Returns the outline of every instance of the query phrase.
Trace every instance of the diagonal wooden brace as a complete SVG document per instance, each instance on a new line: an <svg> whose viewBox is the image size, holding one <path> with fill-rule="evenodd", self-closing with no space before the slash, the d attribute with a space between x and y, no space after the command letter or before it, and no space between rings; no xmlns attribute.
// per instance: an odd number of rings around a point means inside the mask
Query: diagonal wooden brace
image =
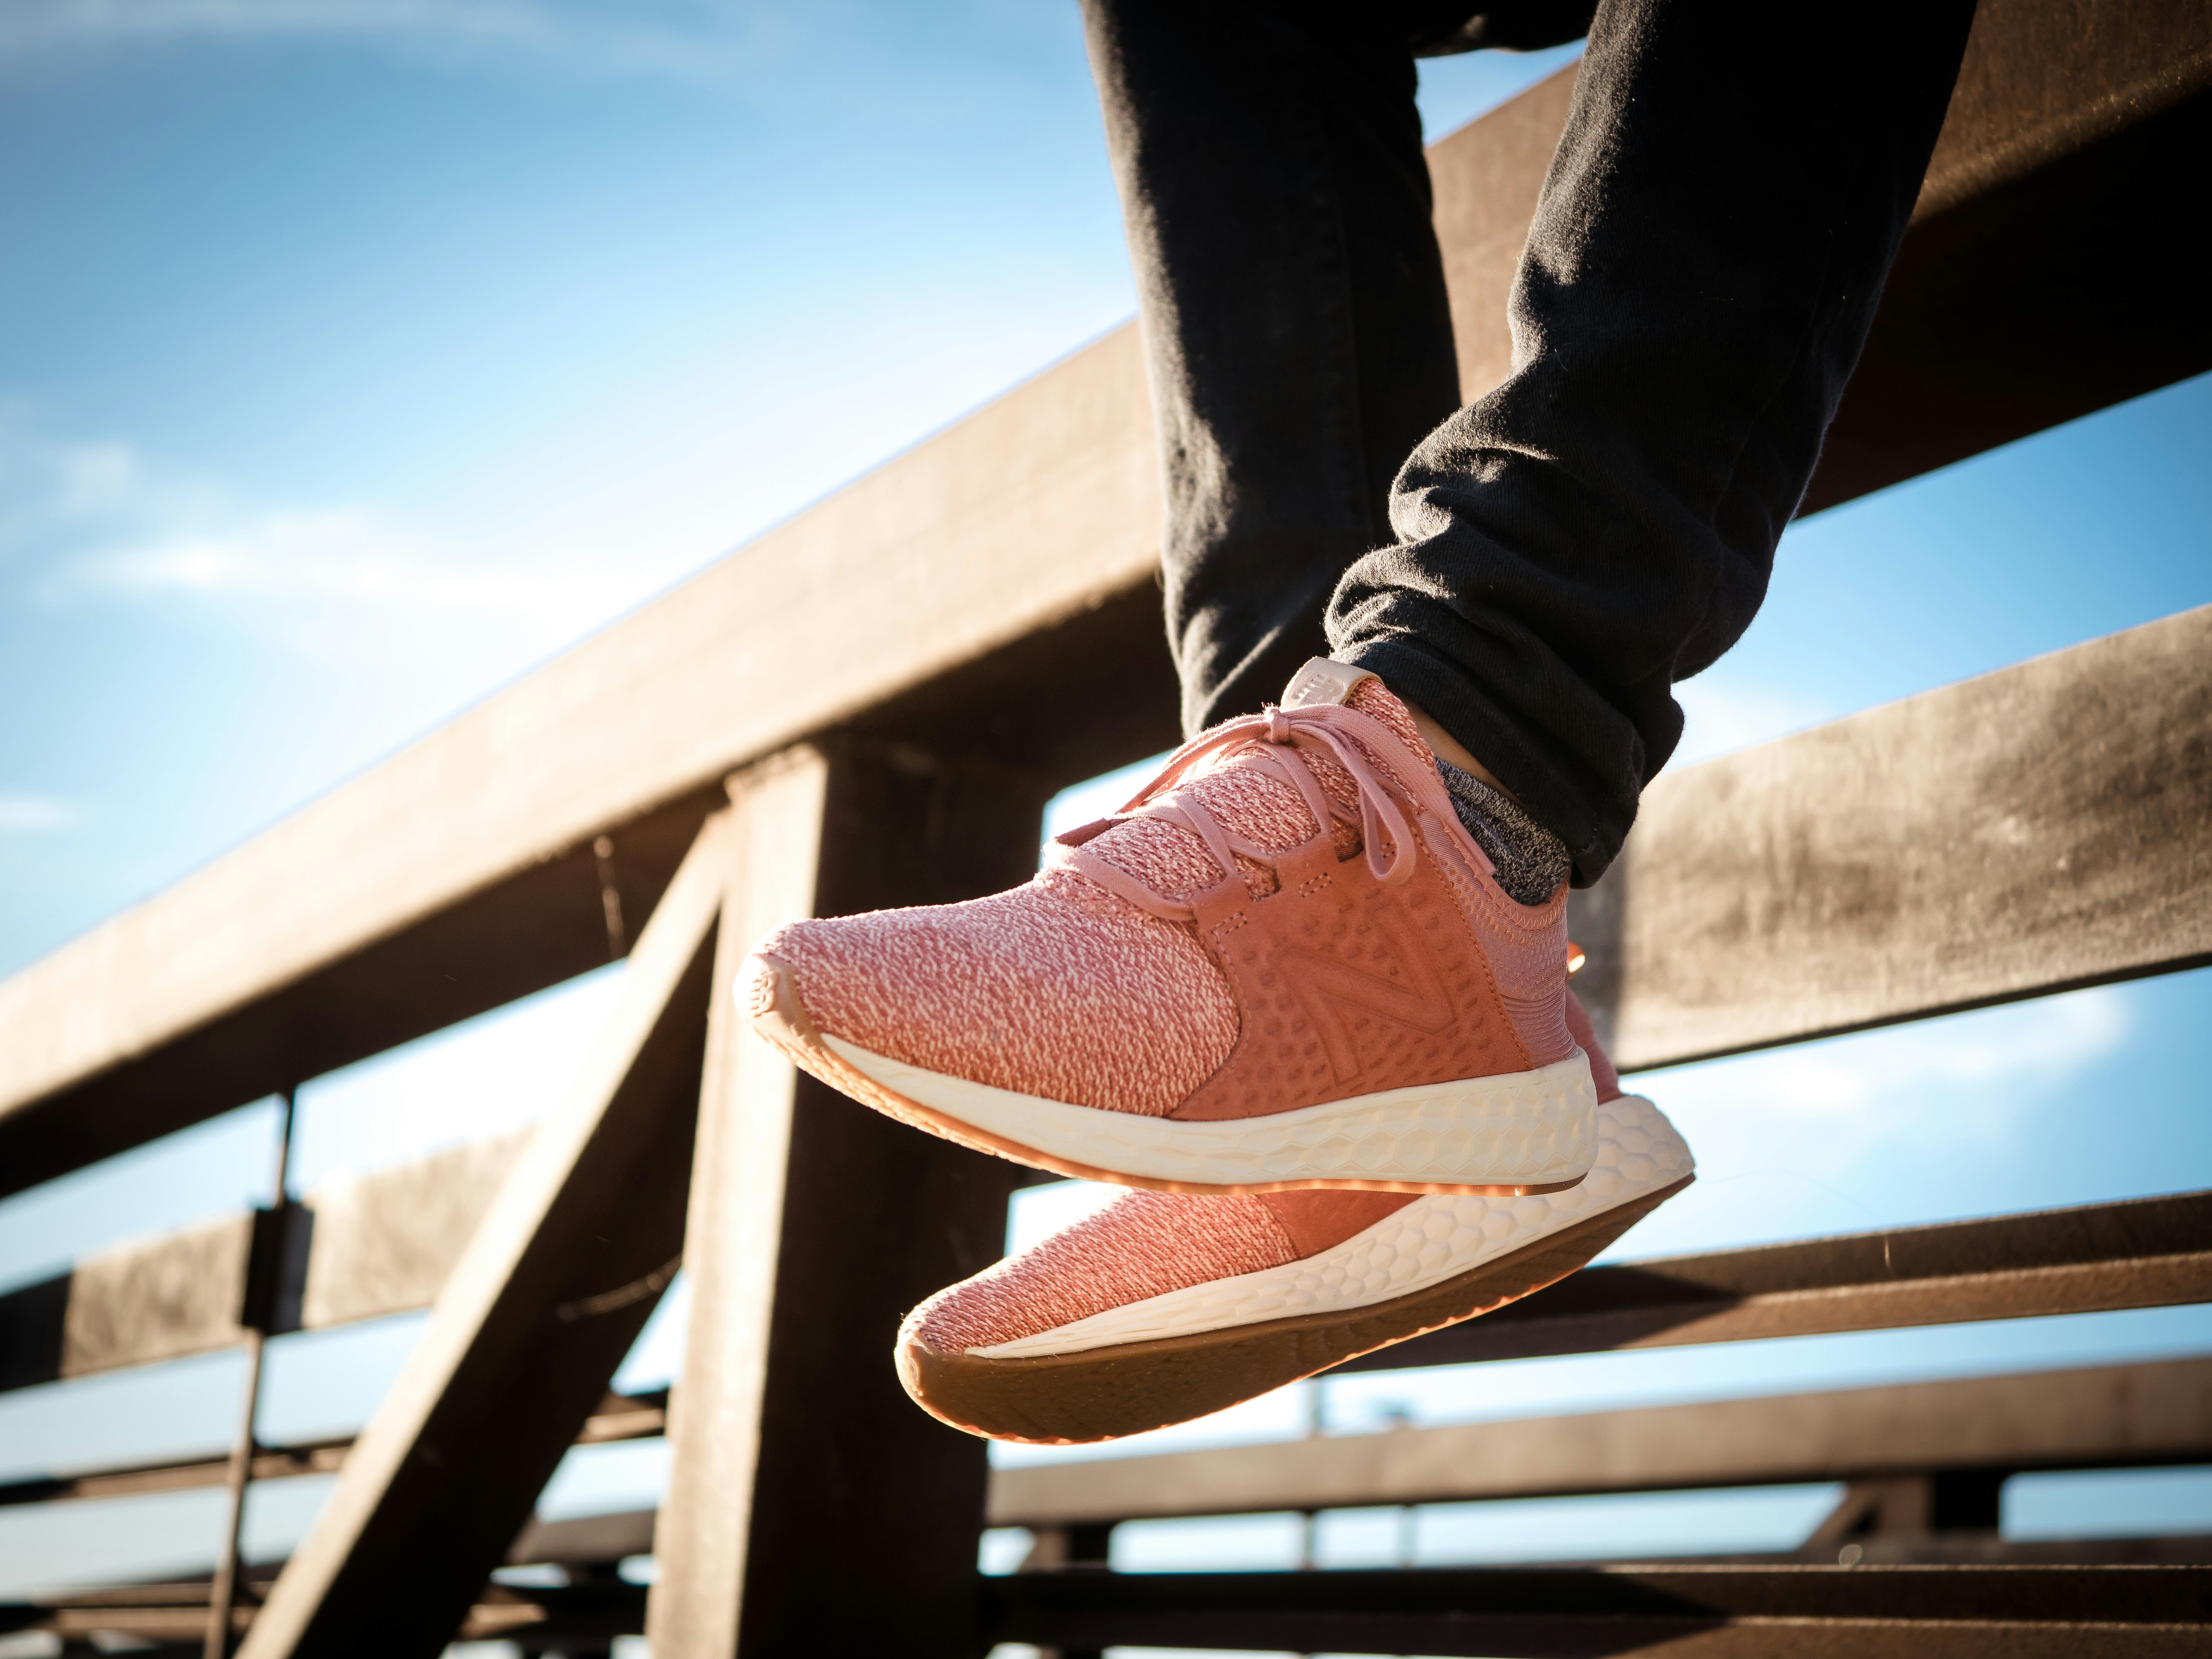
<svg viewBox="0 0 2212 1659"><path fill-rule="evenodd" d="M355 1447L328 1504L273 1588L240 1652L243 1657L434 1655L447 1641L525 1522L538 1493L577 1435L658 1300L680 1249L713 958L712 929L721 902L730 824L726 813L708 819L635 945L623 996L565 1102L538 1126L443 1289L413 1352Z"/></svg>

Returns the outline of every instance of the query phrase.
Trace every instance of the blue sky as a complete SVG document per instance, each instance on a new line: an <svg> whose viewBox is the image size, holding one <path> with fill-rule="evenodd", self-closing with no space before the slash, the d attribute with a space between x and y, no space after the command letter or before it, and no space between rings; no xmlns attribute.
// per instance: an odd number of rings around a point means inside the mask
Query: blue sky
<svg viewBox="0 0 2212 1659"><path fill-rule="evenodd" d="M1133 294L1073 7L1066 3L576 5L546 0L21 0L0 16L0 307L23 324L0 335L0 968L24 966L1130 313ZM1649 1252L2212 1184L2191 1036L2212 1024L2212 983L2201 973L1692 1068L1645 1080L1698 1146L1706 1177L1623 1247ZM1680 691L1691 718L1686 763L2212 599L2212 379L2188 384L1802 523L1786 538L1770 605L1739 650ZM2212 1324L2189 1310L1358 1379L1328 1385L1326 1420L1355 1429L1401 1410L1425 1421L2212 1349ZM615 969L312 1086L303 1094L302 1184L525 1122L544 1106L619 981ZM0 1288L42 1275L83 1251L258 1198L270 1115L258 1106L0 1205ZM235 1362L222 1357L0 1400L0 1475L219 1444L228 1431ZM6 1585L188 1563L208 1547L213 1510L181 1499L0 1516ZM277 1345L266 1433L284 1438L358 1422L416 1327L404 1320ZM1424 117L1439 135L1563 59L1449 59L1424 71ZM573 1459L547 1507L573 1511L650 1501L659 1453L645 1446ZM1174 1443L1297 1432L1310 1402L1291 1395L1185 1431ZM270 1488L255 1526L272 1549L296 1534L320 1486ZM1771 1496L1701 1526L1788 1531L1817 1493ZM2118 1516L2183 1514L2197 1488L2135 1486L2100 1499ZM678 1296L631 1363L633 1381L665 1376L678 1349ZM1516 1522L1522 1532L1692 1525L1617 1510ZM1435 1551L1481 1550L1476 1518L1423 1518ZM1277 1548L1253 1522L1212 1534L1219 1551ZM1031 1228L1083 1196L1042 1188L1018 1221Z"/></svg>

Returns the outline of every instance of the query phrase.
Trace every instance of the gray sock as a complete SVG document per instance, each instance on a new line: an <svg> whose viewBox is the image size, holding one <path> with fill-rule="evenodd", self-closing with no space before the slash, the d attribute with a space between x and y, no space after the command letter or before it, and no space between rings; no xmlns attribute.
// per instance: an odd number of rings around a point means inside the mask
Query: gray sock
<svg viewBox="0 0 2212 1659"><path fill-rule="evenodd" d="M1499 886L1518 903L1533 905L1545 902L1571 872L1571 859L1562 840L1534 820L1509 795L1438 757L1436 765L1452 797L1459 821L1492 860Z"/></svg>

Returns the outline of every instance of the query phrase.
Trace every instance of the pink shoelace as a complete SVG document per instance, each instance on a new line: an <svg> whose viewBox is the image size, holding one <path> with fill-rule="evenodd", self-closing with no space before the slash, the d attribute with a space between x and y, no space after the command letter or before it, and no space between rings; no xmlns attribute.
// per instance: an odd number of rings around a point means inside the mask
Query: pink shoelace
<svg viewBox="0 0 2212 1659"><path fill-rule="evenodd" d="M1357 819L1368 867L1378 882L1392 885L1412 878L1419 844L1398 800L1369 761L1363 743L1383 753L1404 746L1387 726L1341 704L1318 704L1289 710L1270 705L1263 714L1231 720L1190 741L1173 755L1161 774L1119 812L1055 838L1047 849L1048 866L1065 868L1158 916L1173 921L1192 921L1200 903L1230 883L1241 881L1239 856L1267 867L1332 836L1334 823ZM1204 757L1248 744L1251 764L1296 788L1319 830L1316 836L1294 849L1267 848L1230 831L1194 793L1172 787ZM1082 845L1120 823L1148 817L1175 824L1197 836L1224 874L1223 882L1189 902L1176 902L1153 891ZM1299 750L1328 754L1350 775L1356 790L1357 811L1328 794Z"/></svg>

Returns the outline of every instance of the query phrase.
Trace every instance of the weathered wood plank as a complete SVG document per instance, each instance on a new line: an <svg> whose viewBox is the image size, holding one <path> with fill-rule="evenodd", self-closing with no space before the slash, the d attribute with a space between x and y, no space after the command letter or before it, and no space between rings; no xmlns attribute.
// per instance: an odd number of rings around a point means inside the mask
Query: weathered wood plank
<svg viewBox="0 0 2212 1659"><path fill-rule="evenodd" d="M605 956L592 838L614 830L626 910L644 914L732 769L843 721L938 719L943 731L1005 729L1007 761L1104 768L1161 742L1173 694L1150 592L1158 505L1146 398L1133 331L1121 329L1062 362L159 896L0 986L0 1191L15 1190L559 980ZM2185 181L2205 165L2204 9L2179 0L1988 0L1977 23L1955 130L1947 127L1923 215L1827 450L1815 500L1839 500L2202 367L2212 315L2173 286L2196 270L2156 239L2188 234ZM1475 391L1504 372L1503 295L1564 105L1562 84L1547 83L1437 146L1433 162L1465 383ZM1033 703L1059 710L1139 708L1119 749L1066 744L1065 720L1026 718Z"/></svg>
<svg viewBox="0 0 2212 1659"><path fill-rule="evenodd" d="M2085 411L2065 382L2097 371L2080 363L2052 389L2049 351L2021 351L2021 327L2072 333L2086 325L2069 311L2099 309L2085 293L2069 307L2037 287L2038 267L2060 263L2049 246L2009 268L1994 254L2006 220L2022 217L2021 187L2136 126L2172 116L2212 84L2212 12L2146 0L1981 0L1901 262L1905 278L1888 302L1812 490L1814 507L1831 504ZM1507 300L1546 172L1565 124L1575 78L1571 67L1431 147L1430 163L1463 393L1469 399L1502 382L1512 368ZM2184 216L2152 212L2137 236L2151 239L2119 278L2139 290L2164 264L2181 283L2194 269ZM2203 165L2202 137L2166 134L2166 153L2130 156L2137 179L2099 178L2106 199L2191 178ZM2160 349L2207 367L2205 329L2169 305L2146 306L2136 325L2162 331ZM2043 243L2063 242L2077 227L2059 222L2085 207L2069 198L2025 205ZM1905 389L1942 398L1947 419L1903 405ZM2106 402L2175 379L2171 371L2106 397ZM1962 261L1972 274L1953 283L1932 265ZM2101 374L2142 374L2140 351ZM2110 336L2113 319L2086 325Z"/></svg>
<svg viewBox="0 0 2212 1659"><path fill-rule="evenodd" d="M1906 700L1654 781L1620 860L1570 923L1592 953L1587 1001L1618 1064L1632 1070L2212 961L2212 605Z"/></svg>
<svg viewBox="0 0 2212 1659"><path fill-rule="evenodd" d="M1972 1565L1939 1573L1910 1568L1663 1565L1600 1568L1486 1568L1284 1574L1024 1574L979 1583L990 1636L1076 1653L1113 1644L1285 1650L1325 1643L1330 1651L1590 1658L1656 1651L1669 1659L2074 1659L2088 1653L2123 1659L2192 1659L2202 1651L2212 1572L2200 1566ZM563 1589L488 1587L458 1633L463 1638L593 1648L637 1628L639 1595L633 1586L592 1582ZM204 1587L185 1583L78 1594L0 1611L12 1628L156 1644L189 1639L204 1606Z"/></svg>
<svg viewBox="0 0 2212 1659"><path fill-rule="evenodd" d="M46 1632L64 1638L64 1650L156 1650L165 1653L199 1650L199 1632L209 1616L206 1581L88 1589L45 1596L33 1603L0 1604L0 1631ZM460 1640L512 1640L561 1651L605 1652L610 1638L638 1632L642 1623L644 1589L622 1581L598 1577L567 1587L485 1585L454 1632ZM240 1633L250 1628L254 1609L242 1606L234 1609L232 1626Z"/></svg>
<svg viewBox="0 0 2212 1659"><path fill-rule="evenodd" d="M433 1301L530 1138L526 1130L459 1146L397 1168L331 1181L308 1195L306 1203L313 1222L300 1323L304 1329L319 1329L427 1306Z"/></svg>
<svg viewBox="0 0 2212 1659"><path fill-rule="evenodd" d="M241 1212L111 1247L78 1261L70 1273L0 1295L0 1392L196 1354L239 1344L245 1339L240 1319L253 1218Z"/></svg>
<svg viewBox="0 0 2212 1659"><path fill-rule="evenodd" d="M236 1213L153 1237L129 1241L84 1259L67 1274L0 1296L0 1391L237 1346L245 1337L239 1322L252 1217ZM526 1131L453 1148L366 1176L339 1177L312 1191L290 1212L276 1333L323 1328L426 1307L431 1303L528 1138Z"/></svg>
<svg viewBox="0 0 2212 1659"><path fill-rule="evenodd" d="M1192 1452L997 1469L988 1512L994 1525L1062 1525L1131 1519L1826 1480L1960 1469L2039 1469L2212 1461L2212 1360L2195 1359L1843 1390L1306 1440Z"/></svg>
<svg viewBox="0 0 2212 1659"><path fill-rule="evenodd" d="M1594 1267L1499 1310L1351 1361L1342 1370L1387 1370L1617 1349L1751 1340L2172 1305L2212 1300L2212 1193L2198 1192Z"/></svg>
<svg viewBox="0 0 2212 1659"><path fill-rule="evenodd" d="M975 1554L988 1476L983 1443L945 1428L912 1407L887 1359L904 1312L935 1290L981 1268L997 1256L1017 1167L923 1135L779 1066L732 1022L722 1123L702 1125L700 1176L691 1215L707 1231L705 1275L693 1301L695 1324L674 1398L676 1477L656 1546L662 1565L649 1632L655 1652L687 1659L807 1652L966 1656L976 1648ZM819 860L808 902L820 915L958 899L1001 889L1031 872L1048 779L914 748L842 740L827 745ZM792 872L768 866L742 875L751 926L793 908ZM757 858L805 867L807 852L774 833L778 812L763 804ZM707 1408L692 1417L695 1387Z"/></svg>
<svg viewBox="0 0 2212 1659"><path fill-rule="evenodd" d="M1126 1646L1587 1659L1648 1653L1678 1659L1888 1659L1905 1653L1920 1659L2178 1659L2203 1653L2212 1570L2201 1567L2083 1566L1840 1567L1658 1565L1581 1568L1476 1568L1286 1573L1033 1573L986 1580L988 1638L1069 1652Z"/></svg>
<svg viewBox="0 0 2212 1659"><path fill-rule="evenodd" d="M1816 511L2212 368L2212 315L2202 306L2197 216L2173 204L2199 200L2212 152L2212 7L2156 0L1980 0L1954 98L1910 231L1802 510Z"/></svg>
<svg viewBox="0 0 2212 1659"><path fill-rule="evenodd" d="M0 1507L108 1498L222 1486L226 1482L228 1458L121 1466L36 1477L0 1484ZM575 1442L580 1446L658 1436L665 1429L666 1390L634 1396L610 1395L586 1422ZM334 1473L342 1468L354 1437L337 1437L261 1449L252 1458L250 1473L253 1483Z"/></svg>
<svg viewBox="0 0 2212 1659"><path fill-rule="evenodd" d="M545 1563L592 1566L616 1563L627 1557L655 1554L659 1512L647 1510L602 1514L552 1522L534 1520L519 1538L508 1554L510 1562L517 1564ZM636 1621L641 1631L645 1620Z"/></svg>
<svg viewBox="0 0 2212 1659"><path fill-rule="evenodd" d="M238 1214L182 1230L143 1243L130 1243L100 1253L76 1265L71 1275L58 1370L63 1376L83 1376L122 1366L185 1356L244 1340L239 1321L251 1232L251 1216Z"/></svg>
<svg viewBox="0 0 2212 1659"><path fill-rule="evenodd" d="M2212 1194L2196 1193L1929 1224L1594 1267L1492 1314L1349 1362L1345 1370L1395 1369L1625 1348L1692 1344L2169 1305L2212 1299ZM0 1390L59 1378L72 1279L68 1276L0 1297ZM471 1182L513 1156L515 1142L504 1137L368 1178L390 1186L392 1216L488 1203L489 1191ZM233 1288L211 1297L193 1285L185 1300L205 1316L191 1323L176 1309L158 1309L146 1319L144 1340L176 1348L180 1328L191 1333L181 1352L199 1352L240 1340ZM452 1255L418 1252L404 1282L381 1279L383 1299L337 1310L365 1317L428 1305L466 1237L447 1234ZM136 1269L124 1282L184 1281L205 1245L191 1234L118 1246L109 1260L179 1252L175 1264ZM412 1249L380 1238L392 1217L357 1217L378 1257ZM108 1364L150 1363L126 1343L104 1351ZM316 1248L342 1248L345 1228L318 1229ZM120 1310L85 1318L104 1328L130 1328ZM432 1190L427 1197L409 1193L400 1177L410 1175ZM78 1375L98 1369L81 1348ZM243 1216L216 1224L244 1229Z"/></svg>
<svg viewBox="0 0 2212 1659"><path fill-rule="evenodd" d="M1492 112L1436 142L1427 152L1434 203L1433 217L1444 265L1462 397L1469 401L1503 382L1511 372L1513 349L1507 303L1546 175L1566 121L1577 75L1571 66L1547 78Z"/></svg>

